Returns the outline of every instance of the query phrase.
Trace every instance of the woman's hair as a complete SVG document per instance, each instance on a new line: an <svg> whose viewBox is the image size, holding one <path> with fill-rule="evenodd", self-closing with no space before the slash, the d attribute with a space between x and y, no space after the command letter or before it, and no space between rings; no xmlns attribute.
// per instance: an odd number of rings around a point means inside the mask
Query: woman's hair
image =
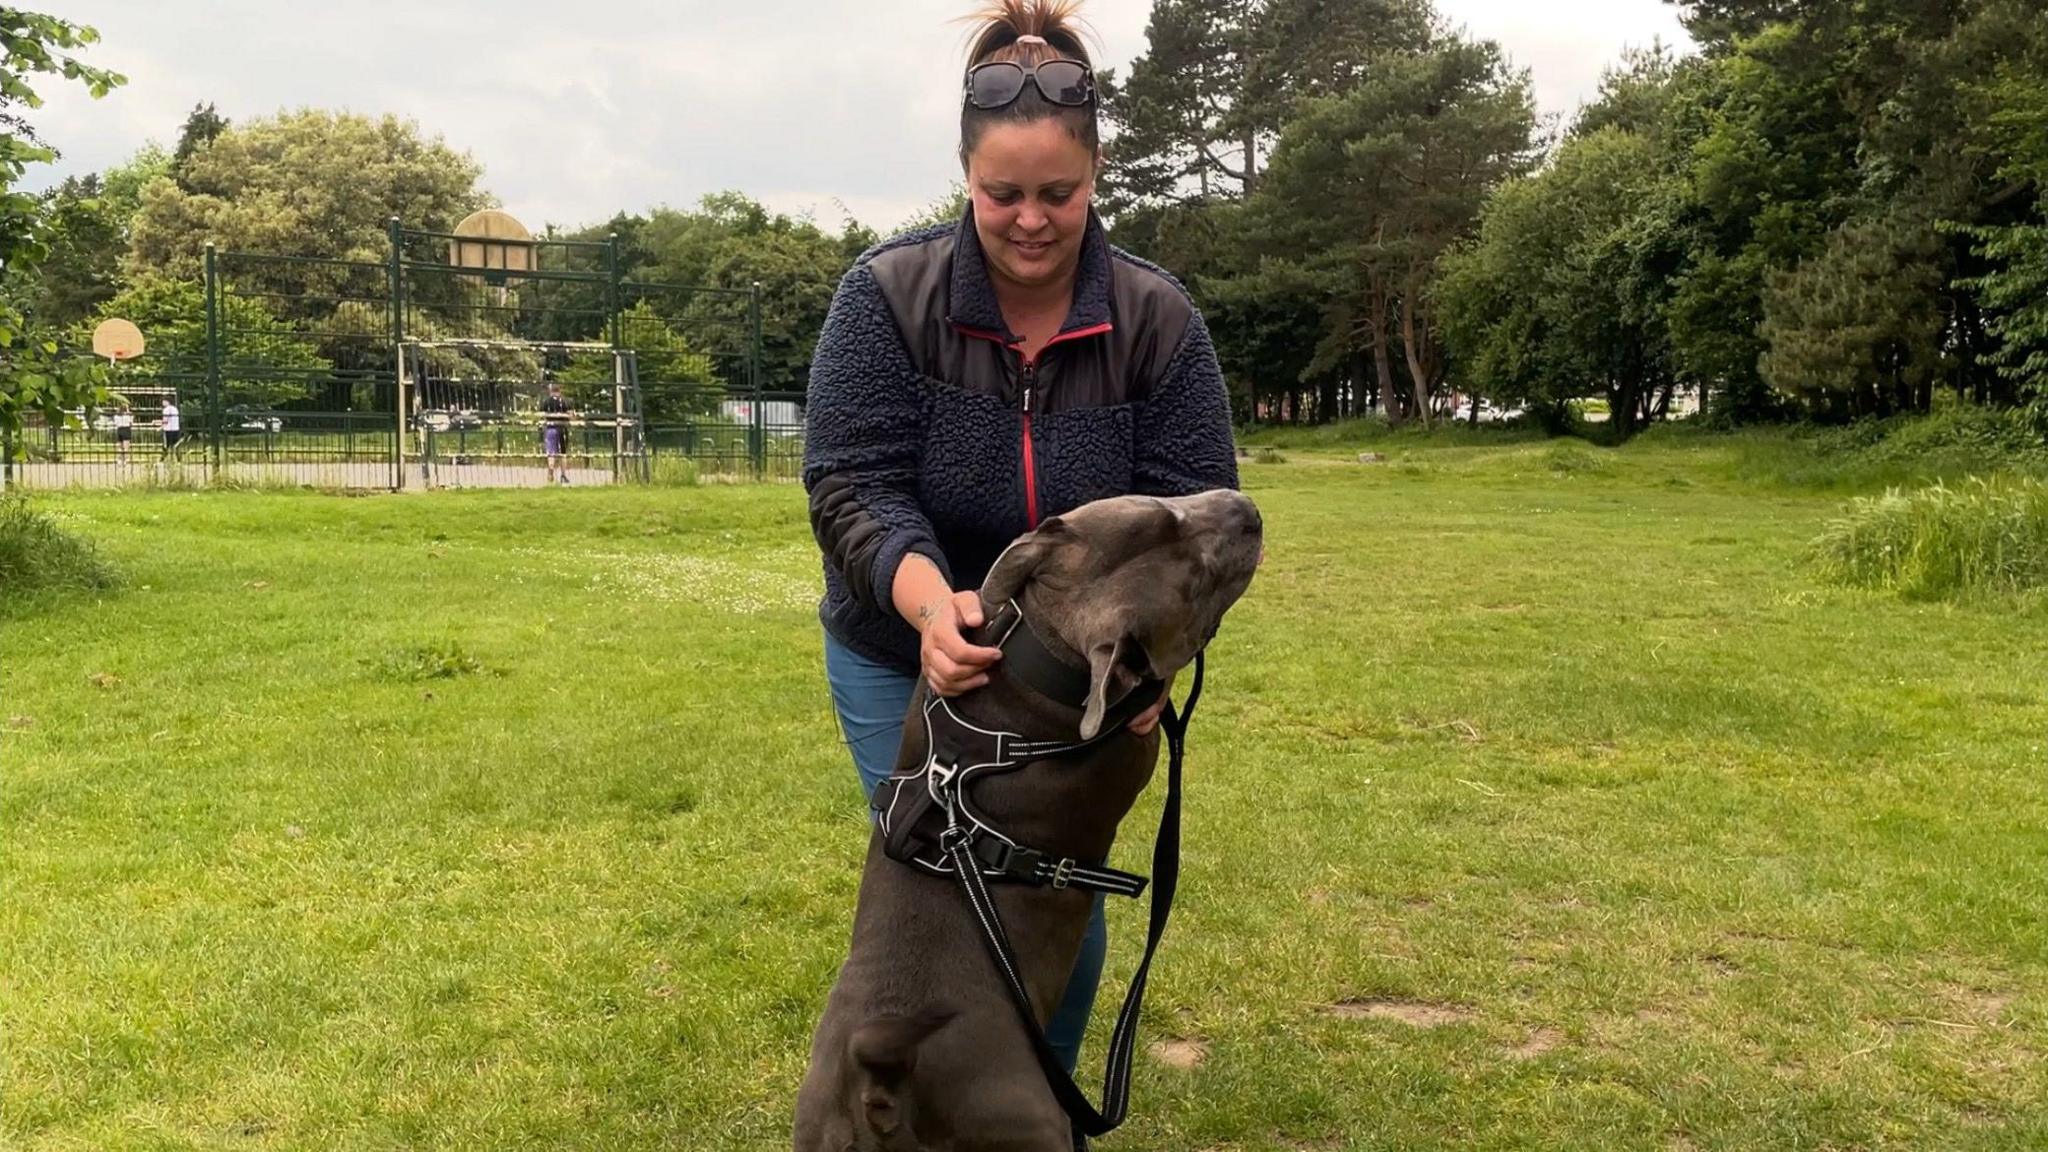
<svg viewBox="0 0 2048 1152"><path fill-rule="evenodd" d="M1085 27L1078 17L1080 0L993 0L987 7L967 18L974 25L967 60L967 68L991 62L1011 61L1030 69L1049 59L1066 58L1093 65L1081 37ZM1000 109L984 110L962 100L960 156L963 166L987 128L995 123L1026 123L1044 119L1059 119L1070 135L1094 152L1098 145L1097 105L1093 100L1085 107L1065 107L1047 102L1033 84L1027 82L1016 100ZM1019 43L1023 37L1038 37Z"/></svg>

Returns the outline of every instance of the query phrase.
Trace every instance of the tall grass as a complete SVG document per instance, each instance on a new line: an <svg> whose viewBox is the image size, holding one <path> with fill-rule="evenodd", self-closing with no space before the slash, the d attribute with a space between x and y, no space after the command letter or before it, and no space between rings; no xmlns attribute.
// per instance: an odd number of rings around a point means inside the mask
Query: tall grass
<svg viewBox="0 0 2048 1152"><path fill-rule="evenodd" d="M688 457L671 455L657 455L650 461L649 482L654 487L697 487L701 481L700 469L697 461Z"/></svg>
<svg viewBox="0 0 2048 1152"><path fill-rule="evenodd" d="M1426 429L1414 424L1397 428L1374 416L1316 425L1299 425L1239 427L1238 441L1248 448L1264 447L1306 450L1326 449L1341 450L1388 444L1401 447L1493 447L1546 439L1544 431L1525 421L1483 424L1475 427L1463 422L1438 421Z"/></svg>
<svg viewBox="0 0 2048 1152"><path fill-rule="evenodd" d="M1959 481L1969 476L2002 473L2048 476L2048 440L2024 412L1955 405L1928 416L1906 416L1833 427L1806 426L1746 430L1728 438L1737 453L1736 470L1741 478L1806 489L1864 489Z"/></svg>
<svg viewBox="0 0 2048 1152"><path fill-rule="evenodd" d="M1814 543L1815 564L1823 577L1839 583L1895 591L1912 599L1952 598L1983 594L2011 594L2048 586L2048 483L2028 478L1972 478L1953 488L1941 482L1912 492L1891 491L1882 496L1856 499L1842 517L1830 522Z"/></svg>
<svg viewBox="0 0 2048 1152"><path fill-rule="evenodd" d="M91 543L67 532L50 516L19 495L0 496L0 592L11 598L17 594L55 588L96 589L111 587L117 579L113 568L101 557Z"/></svg>

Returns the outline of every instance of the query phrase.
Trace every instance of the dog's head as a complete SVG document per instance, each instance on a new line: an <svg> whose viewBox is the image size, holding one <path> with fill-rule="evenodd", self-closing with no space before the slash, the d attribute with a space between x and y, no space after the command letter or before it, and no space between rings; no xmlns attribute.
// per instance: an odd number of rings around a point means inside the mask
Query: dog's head
<svg viewBox="0 0 2048 1152"><path fill-rule="evenodd" d="M1147 676L1164 680L1191 662L1216 631L1224 614L1247 589L1262 552L1262 519L1252 500L1235 491L1217 490L1193 496L1170 498L1127 496L1098 501L1049 520L1011 545L996 562L982 588L983 602L991 609L1017 599L1031 618L1089 664L1092 684L1081 727L1082 739L1094 738L1108 709Z"/></svg>

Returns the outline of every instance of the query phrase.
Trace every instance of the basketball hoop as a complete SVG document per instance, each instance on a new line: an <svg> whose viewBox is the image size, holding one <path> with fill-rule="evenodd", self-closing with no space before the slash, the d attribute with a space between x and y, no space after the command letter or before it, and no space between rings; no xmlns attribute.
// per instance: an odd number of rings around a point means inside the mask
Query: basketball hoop
<svg viewBox="0 0 2048 1152"><path fill-rule="evenodd" d="M531 232L509 213L496 209L483 209L471 214L454 227L454 233L458 238L450 242L450 263L455 267L480 270L485 283L502 288L510 274L536 271L535 241Z"/></svg>
<svg viewBox="0 0 2048 1152"><path fill-rule="evenodd" d="M146 343L143 334L135 324L125 319L109 318L97 325L92 334L92 346L94 354L116 363L138 357L145 351Z"/></svg>

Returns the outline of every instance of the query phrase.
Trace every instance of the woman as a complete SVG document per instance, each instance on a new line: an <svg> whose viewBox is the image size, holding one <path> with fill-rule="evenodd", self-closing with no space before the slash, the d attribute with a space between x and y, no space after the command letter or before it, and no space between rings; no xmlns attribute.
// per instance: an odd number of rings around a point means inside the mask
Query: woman
<svg viewBox="0 0 2048 1152"><path fill-rule="evenodd" d="M112 419L113 428L117 445L118 463L124 466L130 462L130 447L133 439L134 417L129 403L124 400L120 404Z"/></svg>
<svg viewBox="0 0 2048 1152"><path fill-rule="evenodd" d="M1095 87L1070 0L1005 0L980 18L964 82L960 146L970 205L960 221L893 238L861 257L840 284L814 355L806 413L805 483L814 533L824 553L825 663L835 709L866 792L889 775L917 677L945 696L979 688L1000 652L970 643L962 633L983 623L977 588L1003 546L1044 519L1101 498L1134 493L1176 495L1237 485L1227 394L1206 328L1182 289L1161 271L1111 248L1090 203L1100 160ZM1107 940L1099 900L1073 976L1047 1037L1072 1072L1099 980ZM1130 723L1140 736L1157 725L1156 707Z"/></svg>

